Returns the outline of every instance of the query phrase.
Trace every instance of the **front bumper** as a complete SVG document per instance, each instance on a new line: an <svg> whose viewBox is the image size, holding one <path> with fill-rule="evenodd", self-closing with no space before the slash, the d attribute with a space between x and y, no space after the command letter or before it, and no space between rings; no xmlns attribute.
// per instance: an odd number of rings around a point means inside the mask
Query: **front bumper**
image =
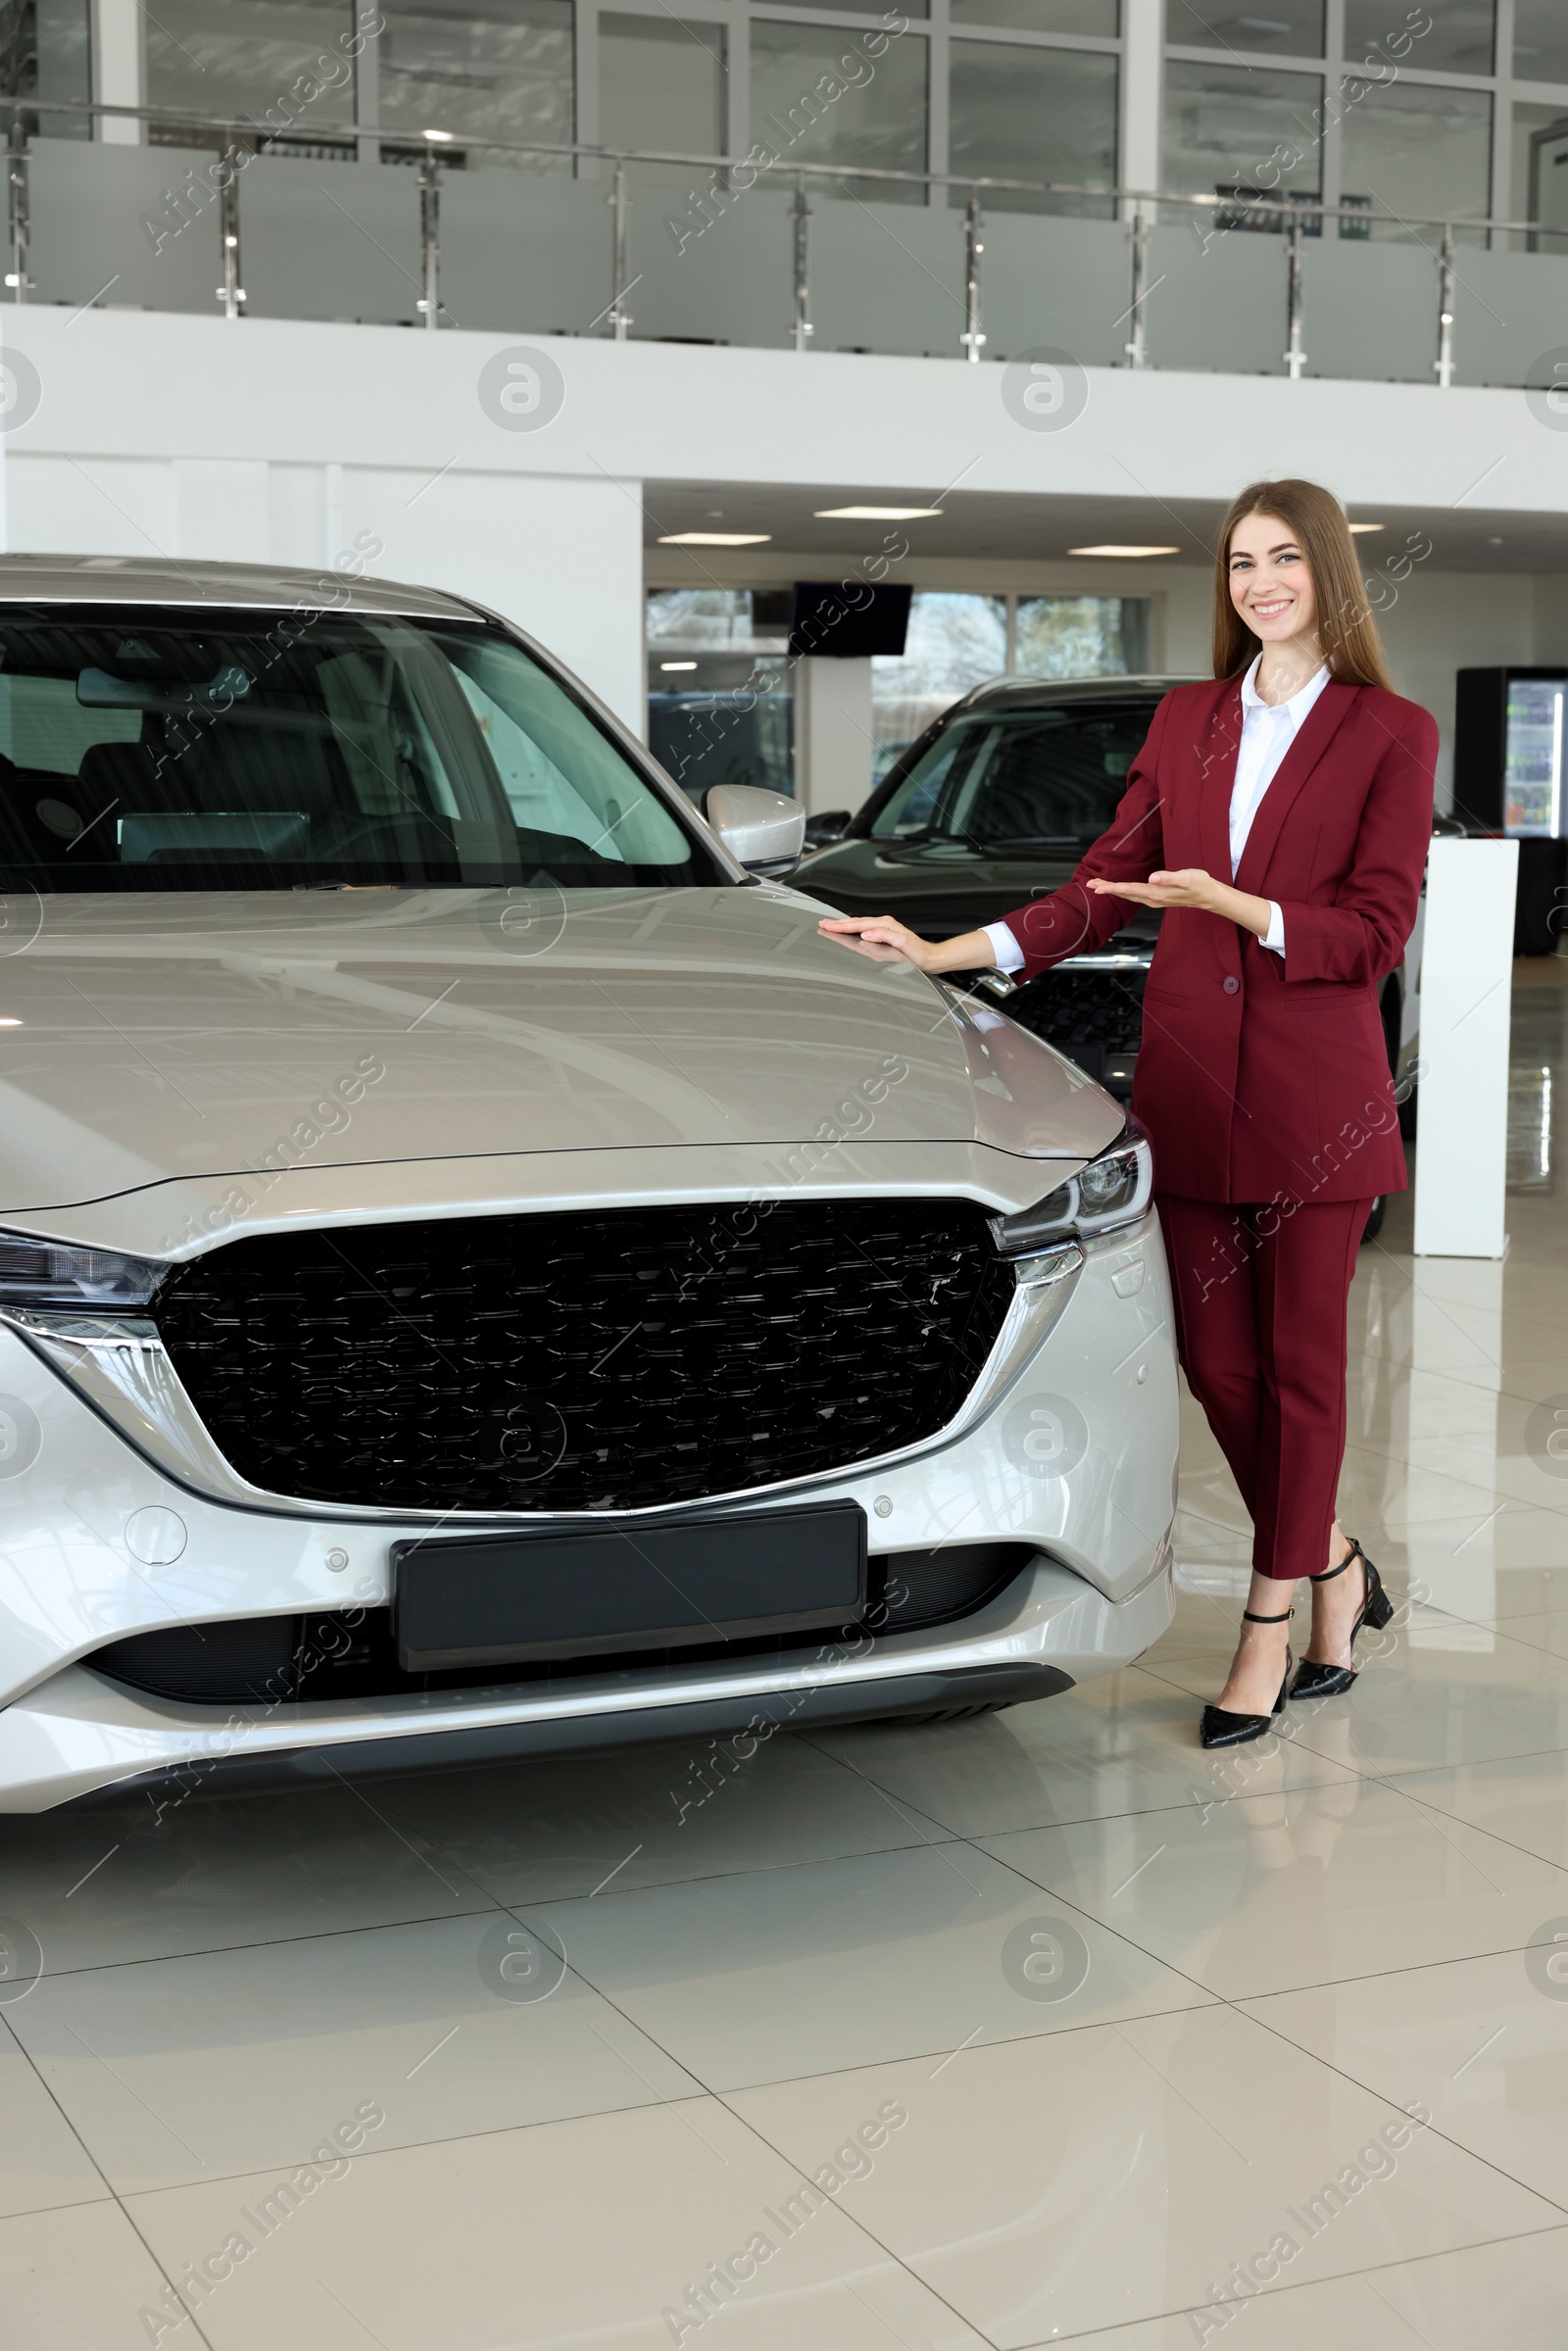
<svg viewBox="0 0 1568 2351"><path fill-rule="evenodd" d="M782 1657L609 1672L572 1681L228 1708L165 1701L125 1688L93 1669L91 1653L129 1635L176 1625L388 1605L393 1544L432 1531L417 1518L262 1507L217 1496L157 1462L16 1331L0 1330L0 1413L36 1438L0 1462L0 1810L38 1810L144 1775L312 1769L419 1768L447 1757L608 1745L621 1739L744 1733L750 1723L822 1722L1038 1695L1129 1662L1168 1624L1178 1406L1166 1266L1153 1216L1089 1249L1064 1307L1041 1344L1011 1366L982 1414L909 1455L757 1495L753 1502L846 1496L866 1511L874 1551L1012 1541L1031 1544L1033 1560L999 1596L956 1624L822 1643Z"/></svg>

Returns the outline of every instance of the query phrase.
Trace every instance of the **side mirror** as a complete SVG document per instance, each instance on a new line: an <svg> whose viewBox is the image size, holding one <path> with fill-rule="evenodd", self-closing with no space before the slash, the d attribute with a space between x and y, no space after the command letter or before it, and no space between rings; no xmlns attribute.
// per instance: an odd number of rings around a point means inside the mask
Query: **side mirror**
<svg viewBox="0 0 1568 2351"><path fill-rule="evenodd" d="M750 871L768 876L779 876L791 872L802 855L807 823L806 809L788 796L750 786L716 785L707 795L705 814L728 853Z"/></svg>
<svg viewBox="0 0 1568 2351"><path fill-rule="evenodd" d="M844 837L850 823L851 813L848 809L836 809L808 815L806 835L808 846L814 849L832 845Z"/></svg>

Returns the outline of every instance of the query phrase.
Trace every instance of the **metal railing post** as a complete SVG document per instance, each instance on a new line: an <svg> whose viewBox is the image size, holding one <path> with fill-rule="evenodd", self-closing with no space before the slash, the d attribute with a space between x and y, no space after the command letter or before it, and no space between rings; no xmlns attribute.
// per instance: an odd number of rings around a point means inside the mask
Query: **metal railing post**
<svg viewBox="0 0 1568 2351"><path fill-rule="evenodd" d="M1148 357L1144 308L1147 295L1148 246L1152 231L1146 222L1146 206L1140 197L1134 201L1130 216L1129 235L1131 247L1131 301L1128 313L1130 331L1124 350L1129 368L1139 370L1146 368Z"/></svg>
<svg viewBox="0 0 1568 2351"><path fill-rule="evenodd" d="M419 195L423 293L416 306L423 315L423 323L428 330L435 330L439 323L439 276L440 255L439 232L439 161L427 150L420 158L417 179Z"/></svg>
<svg viewBox="0 0 1568 2351"><path fill-rule="evenodd" d="M977 195L971 191L966 210L965 232L965 331L959 336L970 363L978 363L986 337L981 330L981 258L983 254L983 217Z"/></svg>
<svg viewBox="0 0 1568 2351"><path fill-rule="evenodd" d="M1440 259L1440 299L1438 355L1434 365L1440 388L1451 388L1454 363L1453 352L1453 329L1454 319L1453 299L1454 279L1452 223L1445 223Z"/></svg>
<svg viewBox="0 0 1568 2351"><path fill-rule="evenodd" d="M1306 358L1302 346L1302 224L1298 219L1291 223L1288 254L1288 343L1284 358L1290 380L1300 380Z"/></svg>
<svg viewBox="0 0 1568 2351"><path fill-rule="evenodd" d="M9 140L8 169L10 199L10 237L14 269L6 275L7 286L12 289L16 304L24 304L31 283L28 272L29 211L28 206L28 162L26 129L23 118L17 114L12 121Z"/></svg>
<svg viewBox="0 0 1568 2351"><path fill-rule="evenodd" d="M626 341L632 320L626 302L629 242L629 198L627 192L624 161L616 158L610 201L612 220L612 300L609 315L612 336L615 341Z"/></svg>
<svg viewBox="0 0 1568 2351"><path fill-rule="evenodd" d="M220 221L223 282L218 289L218 298L223 303L225 318L236 319L242 317L246 297L241 280L238 172L233 168L233 155L229 152L230 175L220 191Z"/></svg>
<svg viewBox="0 0 1568 2351"><path fill-rule="evenodd" d="M809 319L809 271L808 227L810 208L807 199L804 173L796 173L793 212L793 331L794 347L797 352L808 352L814 329Z"/></svg>

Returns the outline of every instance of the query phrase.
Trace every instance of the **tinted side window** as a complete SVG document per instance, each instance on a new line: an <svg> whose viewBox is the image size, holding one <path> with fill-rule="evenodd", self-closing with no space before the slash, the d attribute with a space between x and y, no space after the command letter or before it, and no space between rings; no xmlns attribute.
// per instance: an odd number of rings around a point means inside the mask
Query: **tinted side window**
<svg viewBox="0 0 1568 2351"><path fill-rule="evenodd" d="M986 759L976 762L967 806L955 810L958 828L977 841L994 844L1094 840L1105 828L1123 792L1128 770L1147 734L1152 713L1146 707L1127 710L1040 712L997 722Z"/></svg>

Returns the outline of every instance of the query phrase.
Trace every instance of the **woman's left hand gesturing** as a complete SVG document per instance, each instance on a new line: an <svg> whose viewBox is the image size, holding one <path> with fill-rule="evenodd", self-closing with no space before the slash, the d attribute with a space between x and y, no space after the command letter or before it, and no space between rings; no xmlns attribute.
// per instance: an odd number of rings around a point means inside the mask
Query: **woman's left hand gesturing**
<svg viewBox="0 0 1568 2351"><path fill-rule="evenodd" d="M1176 870L1156 870L1143 883L1090 879L1086 887L1098 895L1111 895L1155 908L1181 907L1208 911L1236 923L1262 939L1268 932L1272 916L1269 901L1237 891L1200 867Z"/></svg>

